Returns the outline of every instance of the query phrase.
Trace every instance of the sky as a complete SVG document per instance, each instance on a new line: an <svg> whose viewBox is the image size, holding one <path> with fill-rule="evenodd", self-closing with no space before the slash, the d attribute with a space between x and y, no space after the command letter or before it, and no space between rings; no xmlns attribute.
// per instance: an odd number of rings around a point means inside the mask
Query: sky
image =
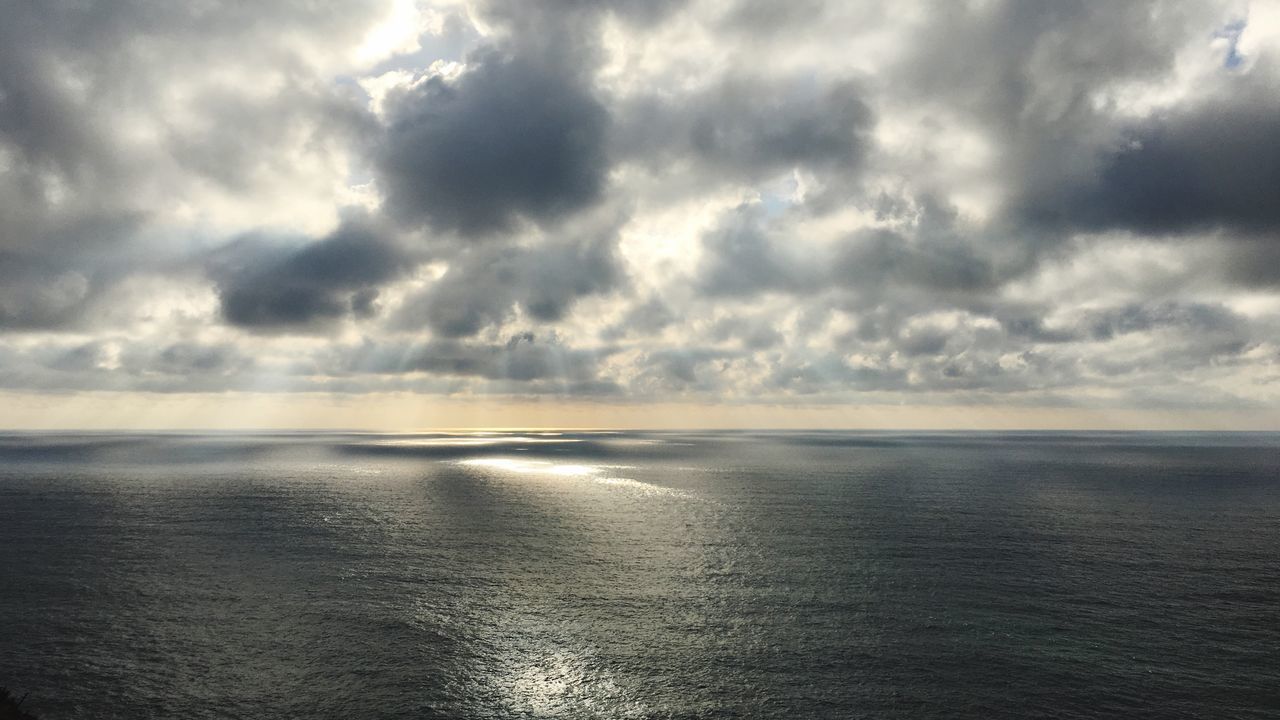
<svg viewBox="0 0 1280 720"><path fill-rule="evenodd" d="M0 5L0 427L921 427L1280 428L1280 2L1021 0L862 2L827 0L262 0L258 2L6 0Z"/></svg>

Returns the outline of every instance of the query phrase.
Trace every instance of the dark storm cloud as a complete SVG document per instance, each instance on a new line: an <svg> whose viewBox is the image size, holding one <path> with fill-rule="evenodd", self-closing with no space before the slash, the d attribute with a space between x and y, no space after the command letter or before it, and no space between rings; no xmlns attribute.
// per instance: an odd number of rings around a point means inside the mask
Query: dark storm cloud
<svg viewBox="0 0 1280 720"><path fill-rule="evenodd" d="M324 239L302 245L253 237L242 239L219 251L209 271L216 284L222 317L230 324L266 332L312 331L343 317L367 317L375 312L379 286L401 274L409 264L408 256L397 246L380 236L376 230L359 222L350 222Z"/></svg>
<svg viewBox="0 0 1280 720"><path fill-rule="evenodd" d="M607 167L604 139L609 114L573 69L491 49L470 58L471 67L456 81L433 76L388 100L388 129L376 160L392 214L405 221L426 221L434 227L474 236L512 229L519 220L549 221L586 206L600 197Z"/></svg>
<svg viewBox="0 0 1280 720"><path fill-rule="evenodd" d="M576 300L586 296L609 293L626 280L616 255L616 239L609 230L597 235L585 238L550 242L531 247L481 246L469 249L453 260L445 274L424 292L406 303L397 314L395 324L402 329L415 329L426 325L436 334L446 337L469 337L490 326L504 324L519 308L530 321L553 322L563 319Z"/></svg>
<svg viewBox="0 0 1280 720"><path fill-rule="evenodd" d="M1032 222L1091 230L1122 229L1142 234L1156 235L1227 229L1248 235L1280 233L1280 202L1275 201L1280 182L1280 103L1262 86L1255 94L1216 100L1205 105L1151 118L1125 131L1122 142L1101 157L1097 173L1081 186L1053 188L1056 192L1028 199L1020 211Z"/></svg>

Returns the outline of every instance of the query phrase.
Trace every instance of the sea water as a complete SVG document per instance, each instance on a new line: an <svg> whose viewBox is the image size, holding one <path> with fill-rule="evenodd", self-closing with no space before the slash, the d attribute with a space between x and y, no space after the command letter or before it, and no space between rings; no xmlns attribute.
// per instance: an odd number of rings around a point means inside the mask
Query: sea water
<svg viewBox="0 0 1280 720"><path fill-rule="evenodd" d="M708 432L676 433L565 433L469 434L8 434L0 436L0 684L29 695L23 707L45 718L826 718L1059 717L1264 718L1280 714L1280 436L1263 434Z"/></svg>

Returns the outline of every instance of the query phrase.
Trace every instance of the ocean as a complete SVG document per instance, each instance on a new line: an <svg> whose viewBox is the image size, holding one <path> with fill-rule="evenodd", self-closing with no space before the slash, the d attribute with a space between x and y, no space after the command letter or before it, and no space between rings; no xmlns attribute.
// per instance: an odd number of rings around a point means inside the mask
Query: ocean
<svg viewBox="0 0 1280 720"><path fill-rule="evenodd" d="M772 432L530 433L469 434L270 433L266 434L0 434L0 685L29 696L22 708L47 719L86 718L1280 718L1280 434Z"/></svg>

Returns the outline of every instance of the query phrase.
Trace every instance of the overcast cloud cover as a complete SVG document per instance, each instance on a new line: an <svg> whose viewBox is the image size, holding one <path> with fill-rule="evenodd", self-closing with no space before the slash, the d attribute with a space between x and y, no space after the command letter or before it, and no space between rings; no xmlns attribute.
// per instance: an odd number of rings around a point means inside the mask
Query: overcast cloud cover
<svg viewBox="0 0 1280 720"><path fill-rule="evenodd" d="M657 401L854 402L1167 408L1274 408L1280 405L1280 2L992 0L887 3L825 0L545 0L264 0L257 2L6 0L0 4L0 389L182 392L411 391L432 395Z"/></svg>

